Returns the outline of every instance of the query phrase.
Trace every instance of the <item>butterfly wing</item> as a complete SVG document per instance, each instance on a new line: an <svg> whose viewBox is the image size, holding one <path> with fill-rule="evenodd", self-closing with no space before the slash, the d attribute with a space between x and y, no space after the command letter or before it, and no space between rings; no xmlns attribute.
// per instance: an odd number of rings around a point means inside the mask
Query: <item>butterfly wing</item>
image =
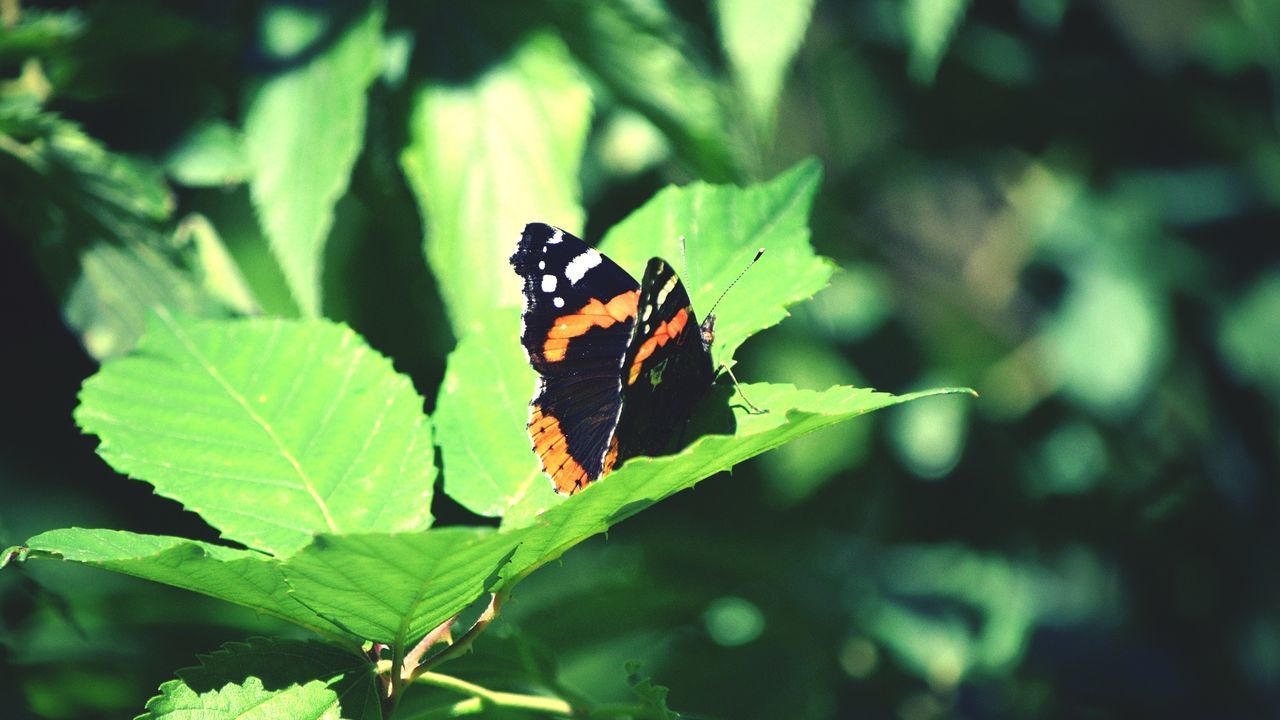
<svg viewBox="0 0 1280 720"><path fill-rule="evenodd" d="M693 409L710 388L715 378L709 348L704 342L685 287L669 264L659 258L649 260L642 282L638 303L638 317L622 366L623 405L617 432L620 444L617 460L640 455L660 455L667 450L673 431L683 426Z"/></svg>
<svg viewBox="0 0 1280 720"><path fill-rule="evenodd" d="M530 407L529 435L543 468L559 492L572 493L611 470L616 456L615 437L623 396L620 372L635 320L640 287L625 270L572 234L542 223L527 224L510 262L523 280L524 307L521 340L540 379Z"/></svg>

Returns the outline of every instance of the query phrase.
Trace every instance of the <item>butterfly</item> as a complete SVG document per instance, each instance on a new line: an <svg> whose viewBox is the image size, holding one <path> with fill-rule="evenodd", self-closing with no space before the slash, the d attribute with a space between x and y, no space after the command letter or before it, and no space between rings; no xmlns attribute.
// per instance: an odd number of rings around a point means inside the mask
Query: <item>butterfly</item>
<svg viewBox="0 0 1280 720"><path fill-rule="evenodd" d="M633 456L663 454L676 430L682 427L716 378L710 350L714 337L714 313L699 324L684 285L668 262L656 257L649 260L640 283L606 256L568 232L541 222L526 225L510 262L523 281L524 306L521 341L539 378L531 404L527 428L535 453L558 493L573 494Z"/></svg>

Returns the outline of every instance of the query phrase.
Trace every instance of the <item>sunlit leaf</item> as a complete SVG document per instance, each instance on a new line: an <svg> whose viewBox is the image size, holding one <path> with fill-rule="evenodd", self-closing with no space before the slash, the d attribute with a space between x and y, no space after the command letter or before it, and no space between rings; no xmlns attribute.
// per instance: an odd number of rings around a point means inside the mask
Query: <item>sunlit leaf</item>
<svg viewBox="0 0 1280 720"><path fill-rule="evenodd" d="M219 186L242 183L250 176L251 168L245 147L244 137L240 130L220 121L215 121L202 124L193 129L165 158L166 172L179 183L190 187Z"/></svg>
<svg viewBox="0 0 1280 720"><path fill-rule="evenodd" d="M200 657L201 665L178 670L179 679L161 685L161 694L147 703L146 712L138 720L246 720L250 718L289 718L299 720L379 720L382 716L380 699L372 665L359 655L323 643L256 638L244 643L228 643L222 650Z"/></svg>
<svg viewBox="0 0 1280 720"><path fill-rule="evenodd" d="M391 644L412 643L478 599L497 582L499 573L524 535L520 532L499 534L491 529L452 527L399 535L322 536L284 564L284 572L291 586L307 605L361 638Z"/></svg>
<svg viewBox="0 0 1280 720"><path fill-rule="evenodd" d="M160 312L136 352L109 364L85 383L76 417L82 428L101 437L100 455L117 470L153 484L159 494L180 501L231 539L284 556L306 544L315 532L386 532L422 529L431 523L429 507L435 471L430 426L412 384L347 328L319 321L307 323L278 320L182 321Z"/></svg>
<svg viewBox="0 0 1280 720"><path fill-rule="evenodd" d="M769 181L746 187L694 183L681 187L668 187L608 232L600 248L618 263L639 278L649 257L658 256L679 264L681 236L686 239L688 267L680 273L699 318L703 319L717 298L726 290L760 248L767 250L755 268L746 273L716 308L716 337L712 352L718 362L729 362L737 348L751 335L788 317L785 307L809 298L825 286L833 270L830 262L815 255L809 242L809 211L821 177L821 168L815 161L805 161Z"/></svg>
<svg viewBox="0 0 1280 720"><path fill-rule="evenodd" d="M636 457L616 471L538 516L505 577L515 578L559 556L571 546L704 479L806 433L886 407L934 395L971 392L963 389L940 389L900 396L849 387L837 387L821 392L800 390L788 385L744 384L743 391L767 413L753 414L737 403L732 406L736 427L732 435L704 435L676 455L654 458Z"/></svg>
<svg viewBox="0 0 1280 720"><path fill-rule="evenodd" d="M317 535L311 544L284 561L256 552L174 537L136 534L122 531L74 528L50 531L31 538L24 546L5 551L19 560L57 558L157 582L222 599L301 626L330 637L354 641L370 640L399 646L413 642L474 602L497 583L500 573L527 531L499 533L482 528L447 528L396 534Z"/></svg>
<svg viewBox="0 0 1280 720"><path fill-rule="evenodd" d="M417 93L411 124L412 141L401 158L425 220L425 252L442 290L457 335L472 331L494 307L520 307L520 282L506 263L525 224L537 220L551 223L579 233L585 216L579 202L577 174L591 111L590 93L560 41L547 33L528 38L507 57L461 85L455 78L426 82Z"/></svg>
<svg viewBox="0 0 1280 720"><path fill-rule="evenodd" d="M930 84L945 53L968 8L969 0L909 0L902 6L903 20L910 49L909 72L914 80L922 84Z"/></svg>
<svg viewBox="0 0 1280 720"><path fill-rule="evenodd" d="M290 593L279 561L258 552L238 549L176 537L147 535L114 530L70 528L49 531L33 537L19 550L21 558L53 557L192 591L249 608L330 636L346 636L345 631L302 604Z"/></svg>
<svg viewBox="0 0 1280 720"><path fill-rule="evenodd" d="M722 41L738 82L742 88L759 127L771 128L784 77L792 59L804 38L813 8L813 0L796 0L792 2L779 3L768 0L718 0L715 4Z"/></svg>
<svg viewBox="0 0 1280 720"><path fill-rule="evenodd" d="M264 52L279 64L279 71L266 78L249 103L244 123L245 143L251 166L250 191L258 216L299 308L306 315L319 315L321 299L320 282L324 246L334 218L334 205L348 187L350 171L362 145L366 111L366 91L380 68L383 11L379 3L370 7L334 2L332 14L322 15L310 6L283 4L267 6L262 20Z"/></svg>
<svg viewBox="0 0 1280 720"><path fill-rule="evenodd" d="M531 448L526 426L535 376L519 343L519 316L517 311L505 310L492 315L485 327L464 337L450 356L434 415L444 471L444 490L449 496L473 512L490 517L501 516L530 493L540 494L545 502L551 502L549 485Z"/></svg>

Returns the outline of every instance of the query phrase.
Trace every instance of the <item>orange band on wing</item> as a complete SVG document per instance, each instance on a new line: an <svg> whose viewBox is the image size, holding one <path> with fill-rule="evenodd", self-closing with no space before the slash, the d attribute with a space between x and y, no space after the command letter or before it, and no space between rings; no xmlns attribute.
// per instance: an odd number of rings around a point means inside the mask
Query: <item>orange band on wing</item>
<svg viewBox="0 0 1280 720"><path fill-rule="evenodd" d="M557 492L572 494L590 482L587 472L581 466L568 452L567 440L556 417L542 414L540 406L532 405L528 428L529 434L543 469L551 479Z"/></svg>
<svg viewBox="0 0 1280 720"><path fill-rule="evenodd" d="M658 347L664 346L667 342L677 337L683 330L688 321L688 311L682 307L670 321L664 322L655 329L652 335L647 338L638 350L630 368L627 384L634 384L638 378L644 361L654 353Z"/></svg>
<svg viewBox="0 0 1280 720"><path fill-rule="evenodd" d="M593 298L586 306L572 313L556 318L543 345L543 356L547 362L558 362L565 358L570 339L584 335L594 327L608 328L614 324L632 319L636 315L639 291L634 289L617 295L605 303Z"/></svg>

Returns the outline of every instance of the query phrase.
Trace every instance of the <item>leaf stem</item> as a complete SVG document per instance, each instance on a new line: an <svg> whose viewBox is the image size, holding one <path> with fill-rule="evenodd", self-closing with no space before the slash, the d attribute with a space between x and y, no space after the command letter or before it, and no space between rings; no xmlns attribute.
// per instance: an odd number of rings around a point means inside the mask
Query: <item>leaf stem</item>
<svg viewBox="0 0 1280 720"><path fill-rule="evenodd" d="M407 670L407 679L411 681L435 667L468 651L471 645L476 639L500 613L501 606L506 594L506 590L492 593L489 604L468 630L455 642L436 653L411 670Z"/></svg>
<svg viewBox="0 0 1280 720"><path fill-rule="evenodd" d="M436 672L422 672L414 679L417 682L472 696L469 700L463 701L450 707L454 717L463 714L474 714L488 708L497 707L523 710L546 715L575 716L575 710L569 703L559 698L499 691L495 691L456 677Z"/></svg>
<svg viewBox="0 0 1280 720"><path fill-rule="evenodd" d="M440 642L446 642L452 644L452 625L456 620L458 616L455 614L430 632L412 649L405 655L403 672L408 673L406 680L412 680L412 674L420 665L422 658L429 649Z"/></svg>

